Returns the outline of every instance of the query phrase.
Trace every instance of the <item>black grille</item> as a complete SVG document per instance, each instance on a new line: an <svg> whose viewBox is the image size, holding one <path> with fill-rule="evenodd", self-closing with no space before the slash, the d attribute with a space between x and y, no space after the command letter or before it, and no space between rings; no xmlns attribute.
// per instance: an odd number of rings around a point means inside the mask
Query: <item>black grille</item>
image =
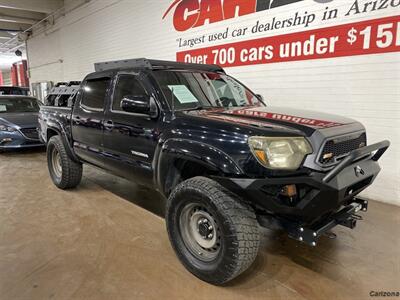
<svg viewBox="0 0 400 300"><path fill-rule="evenodd" d="M24 136L30 139L34 139L37 140L39 139L37 128L23 128L25 129L20 129L20 130Z"/></svg>
<svg viewBox="0 0 400 300"><path fill-rule="evenodd" d="M362 133L361 135L355 138L351 139L341 138L337 138L330 140L325 143L324 147L319 159L319 163L326 165L330 165L336 162L353 150L366 146L366 134Z"/></svg>

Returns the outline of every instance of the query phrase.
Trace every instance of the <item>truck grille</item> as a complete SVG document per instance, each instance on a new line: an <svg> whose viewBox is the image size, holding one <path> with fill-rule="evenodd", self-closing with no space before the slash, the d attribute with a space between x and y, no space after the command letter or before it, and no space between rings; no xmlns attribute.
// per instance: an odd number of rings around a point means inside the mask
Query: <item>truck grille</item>
<svg viewBox="0 0 400 300"><path fill-rule="evenodd" d="M39 138L37 128L24 128L19 130L21 131L21 132L26 138L31 139L38 140Z"/></svg>
<svg viewBox="0 0 400 300"><path fill-rule="evenodd" d="M319 163L325 166L331 165L337 162L341 159L345 157L347 154L353 150L366 146L366 133L361 133L358 137L349 139L345 137L343 138L335 138L327 141L324 146L319 159Z"/></svg>

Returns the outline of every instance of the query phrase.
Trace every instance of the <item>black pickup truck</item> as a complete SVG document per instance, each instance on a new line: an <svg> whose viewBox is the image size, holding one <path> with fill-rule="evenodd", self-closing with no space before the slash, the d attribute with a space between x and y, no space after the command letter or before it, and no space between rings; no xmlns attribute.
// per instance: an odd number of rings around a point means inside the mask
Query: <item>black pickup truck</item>
<svg viewBox="0 0 400 300"><path fill-rule="evenodd" d="M94 64L96 72L87 75L82 82L72 107L41 106L39 118L41 139L46 143L49 172L54 184L61 189L75 188L81 180L83 162L157 190L167 198L166 223L170 240L177 255L187 269L202 280L215 284L222 284L234 278L248 268L256 257L260 243L259 226L284 229L294 239L316 247L317 239L338 224L352 228L361 217L356 212L366 211L368 202L356 196L372 183L380 170L377 161L389 146L388 140L368 146L365 129L359 122L348 118L318 112L267 106L261 96L257 95L237 80L229 76L219 66L181 63L142 59L133 59Z"/></svg>

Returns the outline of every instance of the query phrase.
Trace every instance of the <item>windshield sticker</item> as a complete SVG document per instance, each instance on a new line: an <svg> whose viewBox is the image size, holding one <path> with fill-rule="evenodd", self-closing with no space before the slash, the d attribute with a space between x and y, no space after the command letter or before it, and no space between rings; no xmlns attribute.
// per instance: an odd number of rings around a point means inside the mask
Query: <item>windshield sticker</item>
<svg viewBox="0 0 400 300"><path fill-rule="evenodd" d="M239 106L247 105L248 101L246 97L246 91L244 87L230 77L227 77L226 80L231 86L232 88L232 92L237 95L237 96L239 103L238 102Z"/></svg>
<svg viewBox="0 0 400 300"><path fill-rule="evenodd" d="M169 89L174 92L173 93L176 98L181 104L190 103L196 103L200 102L198 100L185 85L168 85Z"/></svg>
<svg viewBox="0 0 400 300"><path fill-rule="evenodd" d="M0 105L0 112L3 112L7 111L7 106L5 105Z"/></svg>

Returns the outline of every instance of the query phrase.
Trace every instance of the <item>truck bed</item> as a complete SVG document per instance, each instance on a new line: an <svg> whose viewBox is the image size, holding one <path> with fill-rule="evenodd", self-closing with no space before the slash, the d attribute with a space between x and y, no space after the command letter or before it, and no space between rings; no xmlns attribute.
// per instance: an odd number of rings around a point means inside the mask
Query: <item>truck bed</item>
<svg viewBox="0 0 400 300"><path fill-rule="evenodd" d="M50 124L52 128L59 128L62 132L62 130L66 130L70 131L70 127L72 111L72 107L66 107L44 106L40 107L39 115L38 120L39 118L39 133L40 137L43 142L47 143L47 129ZM69 137L71 132L66 132Z"/></svg>

